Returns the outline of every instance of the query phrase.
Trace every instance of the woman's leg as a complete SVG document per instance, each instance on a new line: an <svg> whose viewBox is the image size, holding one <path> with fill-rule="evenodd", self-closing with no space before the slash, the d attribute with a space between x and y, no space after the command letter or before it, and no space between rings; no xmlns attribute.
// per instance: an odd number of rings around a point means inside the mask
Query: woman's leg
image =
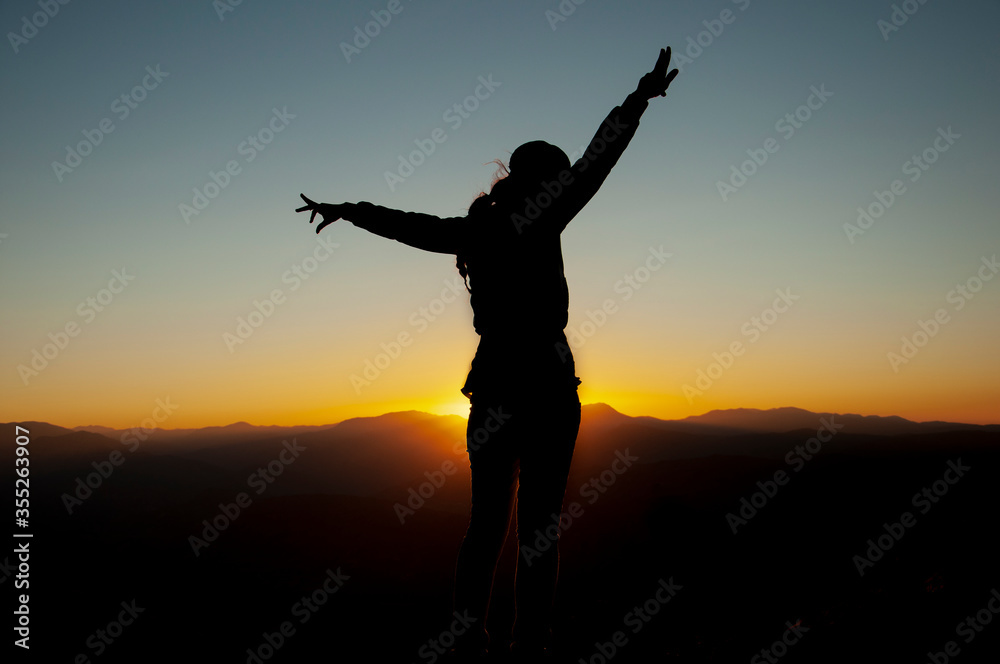
<svg viewBox="0 0 1000 664"><path fill-rule="evenodd" d="M556 402L546 401L536 404L530 418L523 412L522 431L532 433L519 439L520 457L520 477L517 495L517 529L519 549L515 581L516 603L515 642L528 649L535 649L549 645L551 637L551 611L557 583L559 560L558 550L559 522L571 462L580 423L580 403L575 390L570 395L562 396Z"/></svg>
<svg viewBox="0 0 1000 664"><path fill-rule="evenodd" d="M509 416L509 410L497 404L473 403L468 422L467 441L471 467L472 489L472 506L470 522L459 553L456 569L454 600L455 611L466 611L475 621L473 627L463 640L468 646L475 648L487 646L488 638L485 628L496 566L507 534L513 506L518 478L518 461L512 435L514 429L504 418L517 419Z"/></svg>

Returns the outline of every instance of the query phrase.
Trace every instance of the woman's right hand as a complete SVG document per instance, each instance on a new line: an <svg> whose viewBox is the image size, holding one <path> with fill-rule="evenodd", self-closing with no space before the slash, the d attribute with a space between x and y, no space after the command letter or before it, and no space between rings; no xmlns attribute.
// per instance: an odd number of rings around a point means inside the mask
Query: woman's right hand
<svg viewBox="0 0 1000 664"><path fill-rule="evenodd" d="M337 205L325 203L318 203L309 199L305 195L300 193L301 198L308 204L295 210L298 212L311 211L310 222L312 224L317 214L319 214L323 217L323 221L315 228L317 234L328 225L333 223L342 217L342 205Z"/></svg>

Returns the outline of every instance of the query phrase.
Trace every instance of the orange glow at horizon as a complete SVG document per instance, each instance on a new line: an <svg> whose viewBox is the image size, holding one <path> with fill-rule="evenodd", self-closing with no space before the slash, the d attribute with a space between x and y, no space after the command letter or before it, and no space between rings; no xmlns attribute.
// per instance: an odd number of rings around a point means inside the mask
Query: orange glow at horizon
<svg viewBox="0 0 1000 664"><path fill-rule="evenodd" d="M255 425L329 425L348 419L411 410L468 417L468 402L460 391L477 342L466 305L449 310L399 354L385 369L365 375L366 361L380 351L379 341L394 338L406 325L408 305L387 318L331 329L328 319L299 318L294 311L269 323L235 353L227 353L216 337L181 339L166 360L150 357L144 348L110 336L103 346L83 338L79 352L67 353L29 386L5 391L0 421L43 421L66 427L96 425L129 429L165 412L157 405L165 401L173 406L168 416L155 423L161 428L196 428L245 421ZM763 337L708 384L697 379L740 332L721 326L714 339L671 322L669 346L655 337L656 326L642 318L656 313L652 304L636 305L620 314L575 351L582 403L604 402L626 415L678 419L718 409L797 407L813 411L902 417L916 421L938 420L981 424L1000 423L1000 390L992 365L975 350L991 345L988 327L955 328L897 373L886 364L883 347L861 354L854 339L835 328L790 318Z"/></svg>
<svg viewBox="0 0 1000 664"><path fill-rule="evenodd" d="M694 405L688 404L684 396L622 391L604 391L581 387L580 395L583 405L603 403L628 416L648 416L666 420L682 419L716 410L751 408L763 410L785 407L795 407L817 412L886 416L896 415L914 421L948 421L975 424L1000 424L995 403L987 398L973 399L961 410L941 408L933 398L912 395L906 408L885 398L884 403L871 396L863 396L832 406L820 395L803 390L797 399L771 401L749 395L739 400L721 397L704 400ZM40 413L10 421L42 421L68 428L91 425L122 429L153 424L161 429L179 429L223 426L242 421L257 426L304 426L331 425L356 417L376 417L390 412L419 411L436 415L468 418L470 403L459 394L459 399L402 399L389 401L293 408L286 411L257 409L250 413L243 412L235 405L217 409L192 409L182 418L180 404L170 400L164 402L178 406L178 412L159 422L155 420L163 411L156 411L156 404L165 400L153 401L147 414L131 417L88 417L72 410L62 417L51 417Z"/></svg>

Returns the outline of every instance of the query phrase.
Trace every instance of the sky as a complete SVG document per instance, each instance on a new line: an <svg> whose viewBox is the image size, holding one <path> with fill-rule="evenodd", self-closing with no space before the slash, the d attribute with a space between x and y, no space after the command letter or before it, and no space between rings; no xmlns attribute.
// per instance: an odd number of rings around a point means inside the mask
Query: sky
<svg viewBox="0 0 1000 664"><path fill-rule="evenodd" d="M569 327L584 403L605 402L626 413L676 419L720 408L793 406L818 411L983 423L1000 421L1000 281L998 277L1000 188L996 187L1000 4L984 0L966 2L618 1L266 1L53 3L11 0L1 7L2 145L0 420L127 428L151 418L168 428L229 424L320 424L399 410L468 414L460 391L478 340L453 257L421 252L339 221L316 236L299 207L299 192L328 203L363 201L442 216L461 216L518 144L544 138L576 159L607 113L630 93L668 45L681 72L664 98L652 99L634 139L601 190L561 236L571 301Z"/></svg>

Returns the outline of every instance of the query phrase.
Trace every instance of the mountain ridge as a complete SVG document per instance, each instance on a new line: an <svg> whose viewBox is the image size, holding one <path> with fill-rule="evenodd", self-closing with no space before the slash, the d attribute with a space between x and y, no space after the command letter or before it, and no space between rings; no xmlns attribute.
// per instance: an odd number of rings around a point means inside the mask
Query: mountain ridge
<svg viewBox="0 0 1000 664"><path fill-rule="evenodd" d="M640 421L650 425L673 430L727 435L740 432L781 432L820 427L822 418L840 418L853 433L872 433L878 435L958 430L1000 431L1000 424L976 424L938 420L916 421L894 415L863 415L855 413L816 412L792 406L786 406L767 409L749 408L717 409L679 419L664 419L646 415L628 416L603 401L583 405L584 417L620 421ZM462 417L454 414L442 415L412 409L403 411L392 411L378 415L349 418L336 423L316 425L254 425L242 420L225 425L175 429L157 428L150 430L158 438L205 437L216 438L256 436L291 435L309 433L346 425L349 429L376 420L382 423L409 418L429 419ZM19 425L36 431L31 435L56 436L85 431L110 437L118 437L142 428L118 429L95 424L72 427L64 427L40 421L8 422L4 426Z"/></svg>

